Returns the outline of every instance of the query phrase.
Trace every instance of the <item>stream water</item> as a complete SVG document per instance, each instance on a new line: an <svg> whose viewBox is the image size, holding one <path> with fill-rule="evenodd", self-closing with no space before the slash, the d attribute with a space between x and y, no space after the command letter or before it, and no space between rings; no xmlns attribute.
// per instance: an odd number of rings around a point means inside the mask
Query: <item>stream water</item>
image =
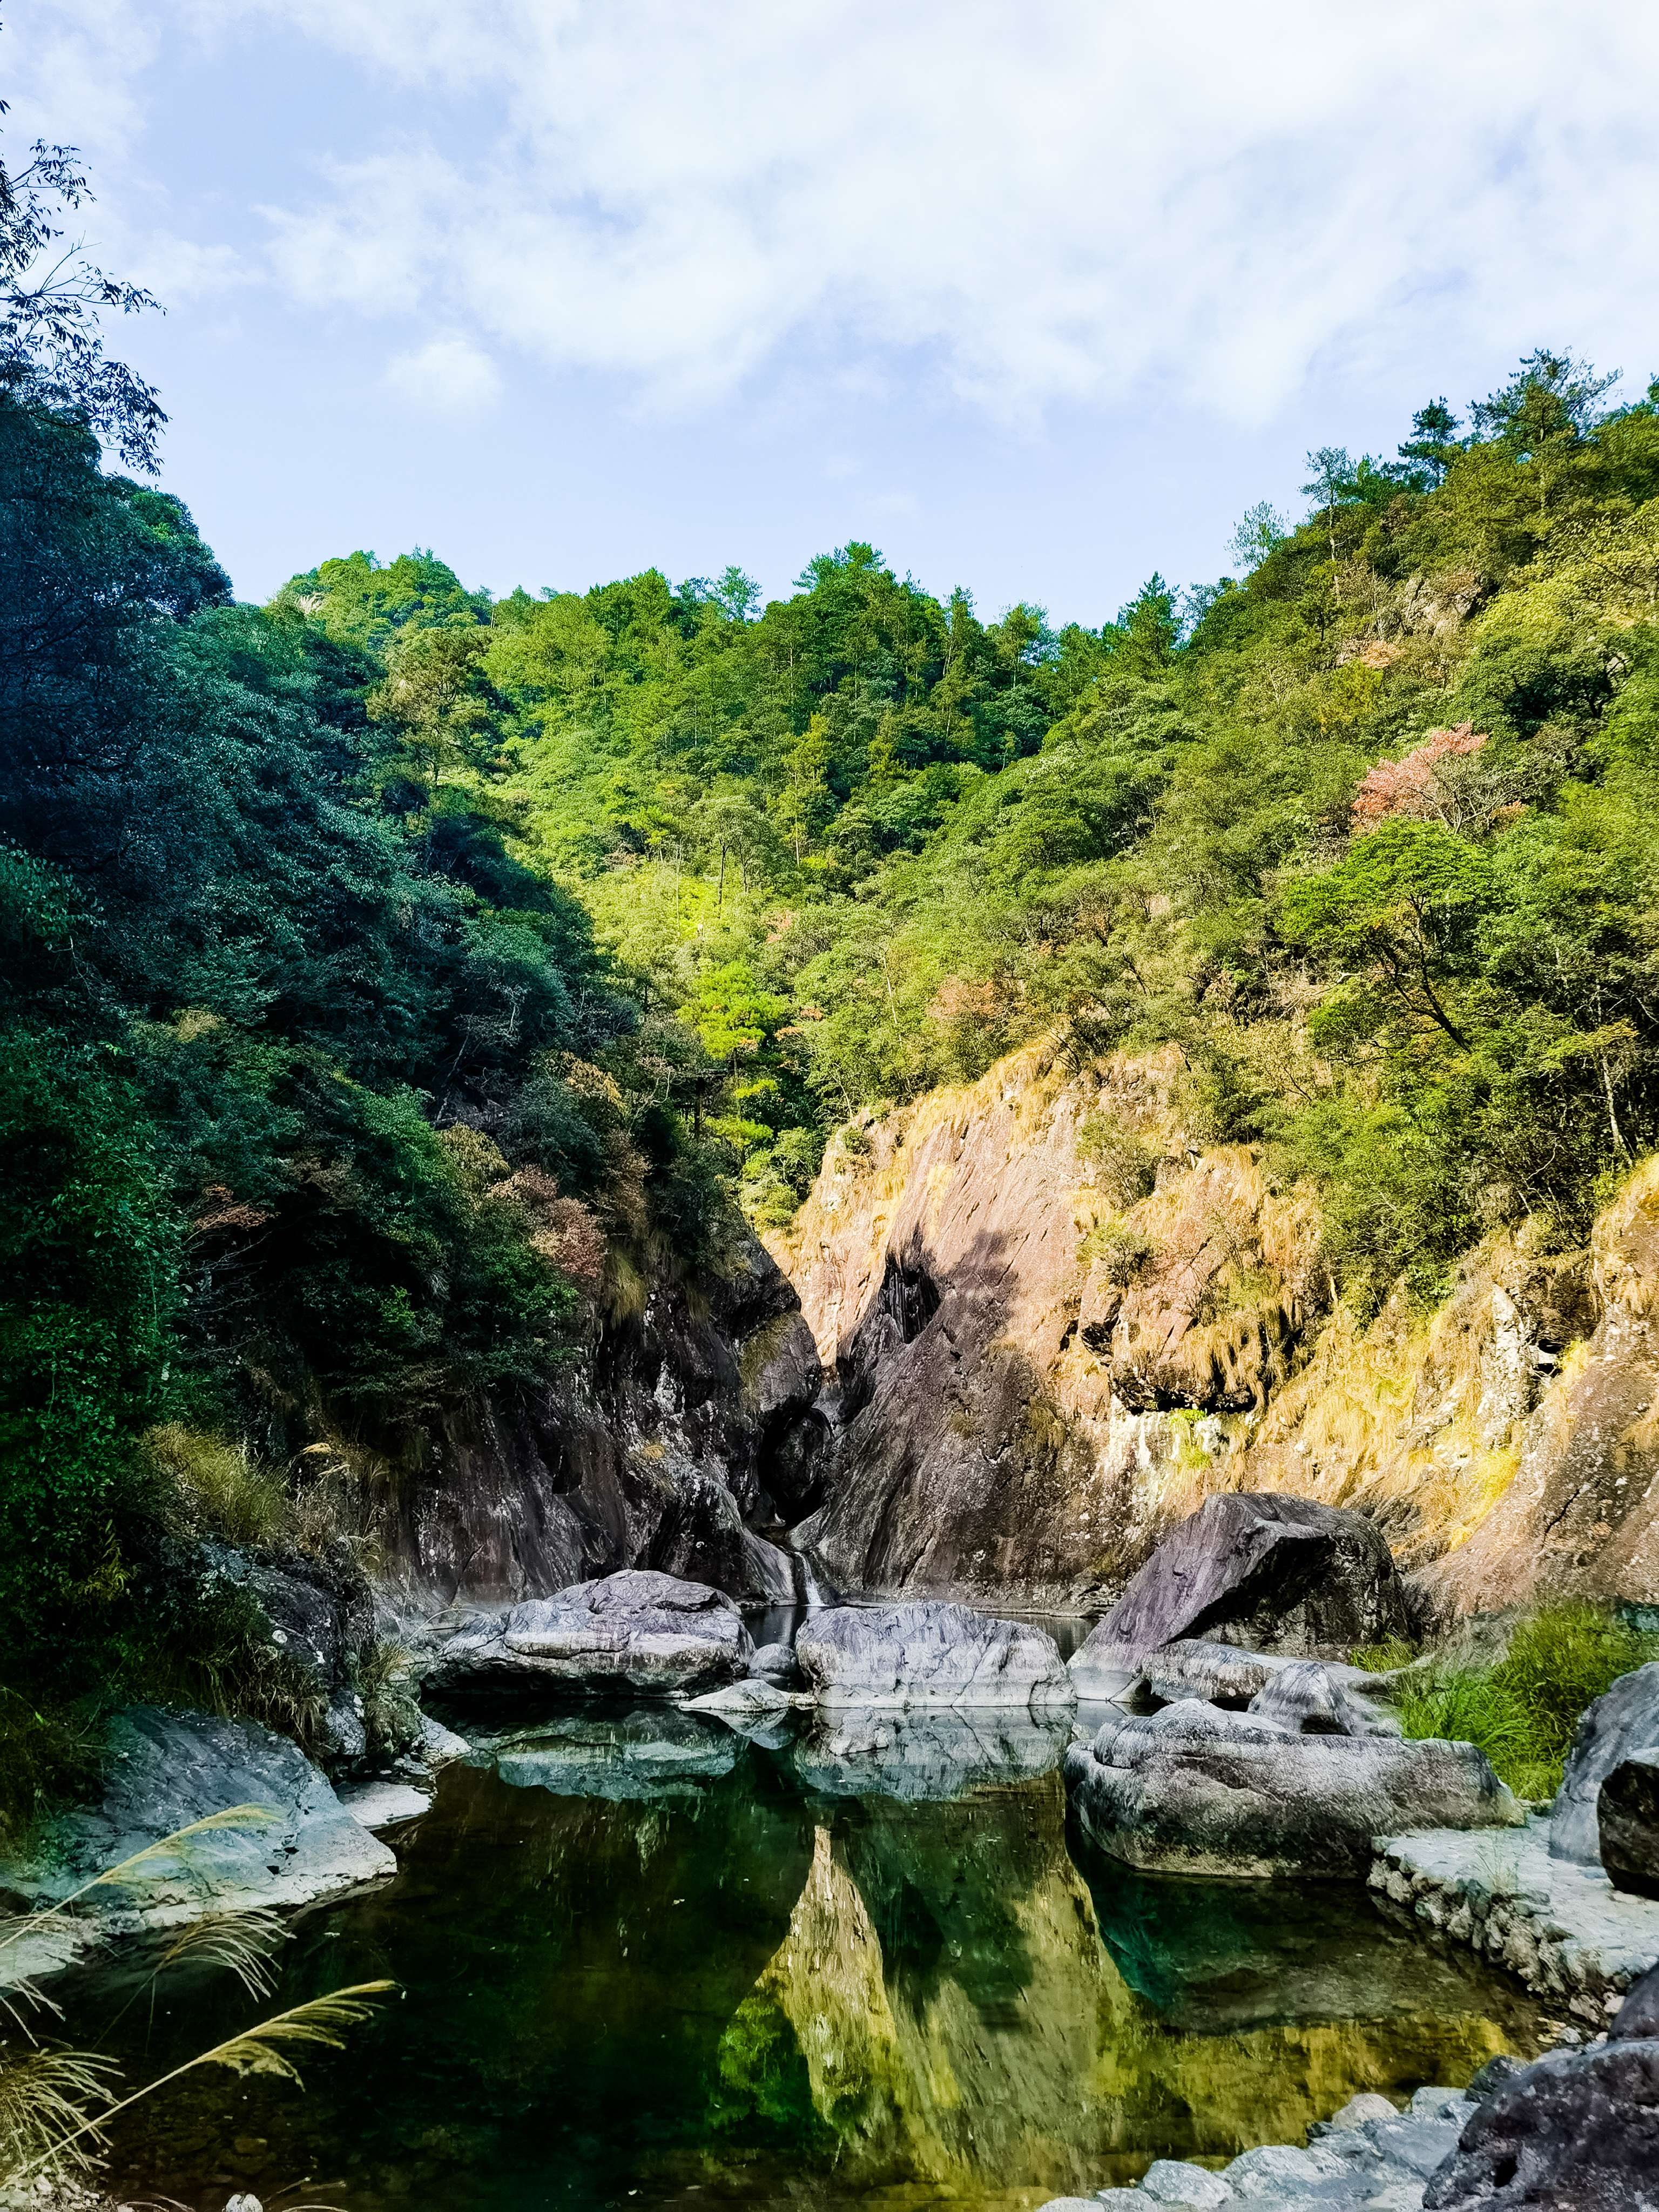
<svg viewBox="0 0 1659 2212"><path fill-rule="evenodd" d="M283 2080L202 2071L140 2107L116 2140L111 2172L126 2193L220 2210L232 2185L273 2203L475 2212L711 2206L1020 2206L1135 2177L1158 2154L1221 2160L1258 2142L1296 2140L1355 2090L1462 2082L1494 2051L1535 2049L1535 2015L1509 1984L1385 1922L1358 1888L1152 1881L1091 1854L1069 1827L1057 1764L1068 1727L878 1717L740 1738L715 1722L660 1708L576 1716L507 1738L443 1772L431 1810L394 1835L401 1871L387 1886L304 1917L283 1950L279 1992L257 2008L224 1972L106 1972L72 1993L67 2033L100 2037L143 2080L267 2011L344 1984L390 1976L403 1990L343 2051L306 2057L304 2093Z"/></svg>

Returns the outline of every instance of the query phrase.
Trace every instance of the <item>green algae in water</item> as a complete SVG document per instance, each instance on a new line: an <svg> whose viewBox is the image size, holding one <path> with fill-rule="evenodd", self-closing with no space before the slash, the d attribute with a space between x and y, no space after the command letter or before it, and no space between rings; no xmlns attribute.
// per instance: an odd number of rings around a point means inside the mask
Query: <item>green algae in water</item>
<svg viewBox="0 0 1659 2212"><path fill-rule="evenodd" d="M854 1717L836 1729L750 1741L698 1717L661 1710L567 1719L443 1774L434 1808L400 1835L396 1881L300 1923L271 2009L344 1984L390 1975L405 1993L342 2052L310 2062L305 2094L277 2081L196 2076L140 2112L117 2143L111 2172L125 2191L220 2209L230 2188L369 2212L742 2205L1023 2206L1134 2178L1155 2155L1223 2160L1257 2142L1296 2140L1360 2087L1405 2094L1423 2081L1461 2082L1496 2051L1532 2047L1534 2014L1510 1986L1385 1923L1358 1888L1152 1881L1070 1845L1056 1762L1065 1733L994 1715L967 1722ZM137 1964L76 1992L70 2027L84 2038L125 2002L112 2040L136 2079L160 2072L252 2016L226 1976L143 1985Z"/></svg>

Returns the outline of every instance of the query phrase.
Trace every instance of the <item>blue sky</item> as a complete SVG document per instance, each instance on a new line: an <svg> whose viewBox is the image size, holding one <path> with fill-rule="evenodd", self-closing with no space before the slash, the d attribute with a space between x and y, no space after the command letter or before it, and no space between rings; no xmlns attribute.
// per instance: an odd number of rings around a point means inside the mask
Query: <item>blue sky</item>
<svg viewBox="0 0 1659 2212"><path fill-rule="evenodd" d="M1261 497L1295 508L1309 445L1390 451L1425 398L1486 392L1529 346L1571 344L1641 388L1659 361L1659 12L1638 6L1195 0L1178 9L1085 0L14 0L0 37L9 158L38 132L82 145L100 196L85 224L97 258L153 286L169 313L120 330L120 349L161 382L172 417L164 470L249 598L331 552L432 544L473 585L576 587L655 562L677 578L739 562L777 593L812 553L860 536L936 591L965 583L989 613L1022 597L1091 624L1111 614L1154 567L1178 583L1220 574L1237 518Z"/></svg>

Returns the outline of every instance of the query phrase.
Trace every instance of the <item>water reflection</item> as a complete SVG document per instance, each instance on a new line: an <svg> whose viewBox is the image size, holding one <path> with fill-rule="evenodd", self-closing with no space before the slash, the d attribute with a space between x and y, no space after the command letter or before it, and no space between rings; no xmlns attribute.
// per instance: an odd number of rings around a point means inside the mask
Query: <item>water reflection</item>
<svg viewBox="0 0 1659 2212"><path fill-rule="evenodd" d="M769 1749L712 1722L656 1708L620 1717L586 1716L510 1739L482 1764L447 1771L434 1807L404 1835L396 1883L304 1923L288 1954L282 2002L386 1973L408 1994L340 2057L313 2062L303 2098L283 2084L203 2078L172 2093L118 2147L123 2185L219 2207L232 2183L271 2197L309 2174L301 2196L375 2212L409 2203L475 2212L699 2203L710 2196L823 2207L957 2199L1011 2209L1133 2175L1155 2154L1228 2155L1255 2141L1291 2138L1358 2088L1458 2080L1528 2028L1521 2005L1476 1968L1439 1961L1373 1915L1361 1893L1162 1882L1073 1855L1052 1732L985 1716L966 1726L843 1718ZM248 2016L220 1986L170 1983L122 2024L135 2073L154 2072ZM81 1990L76 2030L131 1993L131 1975Z"/></svg>

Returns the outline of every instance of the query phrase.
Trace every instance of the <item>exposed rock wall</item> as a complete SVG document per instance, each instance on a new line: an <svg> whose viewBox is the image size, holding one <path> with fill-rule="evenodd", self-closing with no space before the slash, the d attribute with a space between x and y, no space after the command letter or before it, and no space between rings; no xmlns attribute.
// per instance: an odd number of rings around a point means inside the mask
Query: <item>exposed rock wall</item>
<svg viewBox="0 0 1659 2212"><path fill-rule="evenodd" d="M793 1601L797 1567L775 1540L790 1512L772 1494L776 1482L795 1508L811 1504L822 1423L812 1409L822 1381L816 1348L793 1287L758 1243L743 1239L722 1275L702 1284L700 1299L674 1279L656 1281L638 1315L593 1319L584 1353L536 1396L488 1405L451 1424L421 1469L370 1473L374 1529L384 1577L413 1591L494 1601L547 1593L624 1566L647 1566L714 1584L744 1601Z"/></svg>
<svg viewBox="0 0 1659 2212"><path fill-rule="evenodd" d="M1274 1188L1250 1147L1199 1148L1182 1127L1173 1054L1078 1070L1042 1046L1010 1056L970 1089L938 1092L836 1143L797 1224L772 1247L797 1285L830 1382L825 1400L838 1424L826 1504L795 1532L823 1572L849 1589L937 1592L1039 1604L1087 1603L1116 1593L1164 1529L1217 1490L1281 1490L1374 1514L1429 1611L1478 1611L1555 1593L1650 1600L1659 1589L1659 1162L1644 1164L1598 1224L1591 1253L1547 1254L1509 1232L1490 1237L1468 1259L1445 1304L1426 1316L1397 1299L1363 1330L1336 1297L1321 1255L1318 1210L1305 1193Z"/></svg>

